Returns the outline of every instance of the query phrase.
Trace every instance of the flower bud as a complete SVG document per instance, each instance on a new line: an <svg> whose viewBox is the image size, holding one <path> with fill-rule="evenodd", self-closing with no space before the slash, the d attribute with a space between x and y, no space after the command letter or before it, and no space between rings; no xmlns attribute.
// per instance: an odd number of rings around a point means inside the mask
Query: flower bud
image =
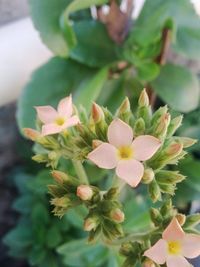
<svg viewBox="0 0 200 267"><path fill-rule="evenodd" d="M160 107L153 115L152 120L152 125L155 126L155 123L156 125L162 115L166 114L168 110L167 106L162 106L164 107Z"/></svg>
<svg viewBox="0 0 200 267"><path fill-rule="evenodd" d="M124 213L118 208L117 208L113 210L112 210L110 214L110 218L115 222L118 223L122 223L124 221L125 217Z"/></svg>
<svg viewBox="0 0 200 267"><path fill-rule="evenodd" d="M161 200L161 193L160 188L156 181L155 182L155 178L149 185L149 193L151 198L153 202L155 202L159 200Z"/></svg>
<svg viewBox="0 0 200 267"><path fill-rule="evenodd" d="M171 117L169 113L166 113L162 115L159 120L157 125L154 130L155 136L159 138L164 138L166 135L167 131L171 118Z"/></svg>
<svg viewBox="0 0 200 267"><path fill-rule="evenodd" d="M33 160L39 163L44 163L48 161L48 158L46 154L38 154L34 156L33 155L32 160Z"/></svg>
<svg viewBox="0 0 200 267"><path fill-rule="evenodd" d="M182 151L183 147L183 145L179 143L172 143L169 145L170 146L166 148L165 151L166 156L169 156L166 158L172 159L179 155Z"/></svg>
<svg viewBox="0 0 200 267"><path fill-rule="evenodd" d="M158 183L172 184L181 182L182 181L185 179L185 176L176 171L161 170L156 173L156 179Z"/></svg>
<svg viewBox="0 0 200 267"><path fill-rule="evenodd" d="M39 137L41 136L39 131L29 128L24 128L23 130L25 137L26 137L31 140L34 141L36 141L38 137Z"/></svg>
<svg viewBox="0 0 200 267"><path fill-rule="evenodd" d="M157 226L158 226L162 223L163 219L161 214L160 213L158 209L152 208L150 210L150 216L153 223Z"/></svg>
<svg viewBox="0 0 200 267"><path fill-rule="evenodd" d="M76 193L79 198L84 201L86 201L91 200L91 199L93 195L93 191L91 187L87 185L81 185L77 187L77 193Z"/></svg>
<svg viewBox="0 0 200 267"><path fill-rule="evenodd" d="M57 197L52 199L51 202L52 205L63 208L67 208L68 207L70 203L70 199L68 197L64 196L62 197Z"/></svg>
<svg viewBox="0 0 200 267"><path fill-rule="evenodd" d="M167 133L167 137L169 137L173 136L173 135L176 131L181 125L183 118L183 116L181 115L179 116L178 116L171 120L170 124L169 125Z"/></svg>
<svg viewBox="0 0 200 267"><path fill-rule="evenodd" d="M147 259L143 262L142 267L156 267L155 263L151 260L149 259Z"/></svg>
<svg viewBox="0 0 200 267"><path fill-rule="evenodd" d="M85 220L84 225L84 230L90 232L88 231L94 230L96 229L99 223L98 224L98 220L99 222L98 217L93 216L95 217L90 217Z"/></svg>
<svg viewBox="0 0 200 267"><path fill-rule="evenodd" d="M60 184L63 184L64 181L69 181L69 179L68 175L63 172L55 170L54 169L51 173L56 182Z"/></svg>
<svg viewBox="0 0 200 267"><path fill-rule="evenodd" d="M150 168L146 169L145 168L144 173L142 179L142 183L147 184L151 183L154 178L155 175L154 174L153 170Z"/></svg>
<svg viewBox="0 0 200 267"><path fill-rule="evenodd" d="M120 106L118 110L118 116L121 114L126 114L124 113L130 112L130 103L128 97L126 97Z"/></svg>
<svg viewBox="0 0 200 267"><path fill-rule="evenodd" d="M143 88L143 90L140 95L138 102L139 107L148 106L149 106L149 99L148 95L145 88L144 90Z"/></svg>
<svg viewBox="0 0 200 267"><path fill-rule="evenodd" d="M200 224L200 213L196 213L198 214L194 214L187 216L186 221L184 225L185 228L189 228L194 227L199 224Z"/></svg>
<svg viewBox="0 0 200 267"><path fill-rule="evenodd" d="M136 120L134 127L134 132L135 136L141 135L144 134L145 130L145 123L143 118L140 118Z"/></svg>
<svg viewBox="0 0 200 267"><path fill-rule="evenodd" d="M100 140L93 140L92 143L92 148L94 149L101 145L103 142Z"/></svg>
<svg viewBox="0 0 200 267"><path fill-rule="evenodd" d="M57 160L59 155L58 154L58 153L54 151L50 151L48 154L48 158L51 160Z"/></svg>
<svg viewBox="0 0 200 267"><path fill-rule="evenodd" d="M103 120L104 120L104 113L102 109L98 104L94 103L93 102L92 109L92 116L94 123L98 123Z"/></svg>
<svg viewBox="0 0 200 267"><path fill-rule="evenodd" d="M186 216L184 214L178 213L176 216L177 221L179 222L180 226L183 226L186 220Z"/></svg>
<svg viewBox="0 0 200 267"><path fill-rule="evenodd" d="M193 145L198 142L198 140L186 137L175 137L175 140L179 142L183 145L183 148L187 148Z"/></svg>

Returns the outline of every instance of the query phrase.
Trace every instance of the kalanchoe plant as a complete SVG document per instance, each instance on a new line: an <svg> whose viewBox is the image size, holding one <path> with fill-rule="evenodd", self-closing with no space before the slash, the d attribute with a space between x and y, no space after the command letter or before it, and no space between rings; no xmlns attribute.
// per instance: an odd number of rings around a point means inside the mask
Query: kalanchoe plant
<svg viewBox="0 0 200 267"><path fill-rule="evenodd" d="M190 266L185 258L194 258L200 254L200 236L195 227L200 221L200 215L186 216L177 212L172 203L172 197L175 193L176 185L187 178L173 167L188 153L184 150L192 145L197 141L186 137L173 136L177 129L181 124L182 116L172 118L166 106L160 108L153 114L146 91L144 89L139 98L137 110L133 113L131 110L128 98L125 99L114 115L109 110L94 103L89 118L83 107L79 111L73 106L71 96L65 98L59 102L58 111L49 106L36 107L38 117L36 129L24 129L25 135L36 142L36 154L33 159L52 167L52 175L56 183L47 186L52 197L51 203L54 207L52 212L57 216L62 217L70 209L83 204L88 210L83 227L85 231L89 232L88 242L95 242L100 239L108 245L115 246L125 258L123 267L140 266L159 266L164 264L168 267L183 266ZM126 192L126 184L133 189L141 184L147 187L149 196L152 202L158 202L156 207L149 209L152 223L150 231L142 233L126 233L123 229L123 223L126 219L123 210L121 199ZM92 177L88 177L85 168L87 163L96 165L98 169L106 169L108 178L113 175L112 184L106 189L97 184L91 184ZM76 173L75 177L59 170L62 158L72 161Z"/></svg>

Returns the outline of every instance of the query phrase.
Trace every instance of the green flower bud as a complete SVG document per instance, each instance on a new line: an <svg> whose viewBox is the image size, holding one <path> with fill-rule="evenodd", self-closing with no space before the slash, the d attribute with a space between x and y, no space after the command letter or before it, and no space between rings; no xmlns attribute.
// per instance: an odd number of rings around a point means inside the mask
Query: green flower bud
<svg viewBox="0 0 200 267"><path fill-rule="evenodd" d="M144 134L145 130L145 123L143 118L140 118L136 120L134 127L134 132L135 136L141 135Z"/></svg>
<svg viewBox="0 0 200 267"><path fill-rule="evenodd" d="M169 195L174 195L174 192L176 188L177 187L173 184L158 183L160 188L161 192L171 194Z"/></svg>
<svg viewBox="0 0 200 267"><path fill-rule="evenodd" d="M159 183L171 184L178 183L184 180L185 178L185 176L176 171L169 171L165 170L161 170L156 173L156 181Z"/></svg>
<svg viewBox="0 0 200 267"><path fill-rule="evenodd" d="M116 116L119 117L119 118L127 123L129 123L129 120L132 114L131 111L130 107L130 103L128 97L126 97L120 106L116 113Z"/></svg>
<svg viewBox="0 0 200 267"><path fill-rule="evenodd" d="M161 200L161 193L160 188L155 179L149 184L148 188L150 196L153 202L155 202L159 200Z"/></svg>
<svg viewBox="0 0 200 267"><path fill-rule="evenodd" d="M67 182L69 181L69 176L63 172L55 170L54 169L51 173L55 181L60 184L63 184L64 181L68 181Z"/></svg>
<svg viewBox="0 0 200 267"><path fill-rule="evenodd" d="M152 208L150 210L150 215L152 222L156 225L154 226L158 226L162 223L163 219L162 215L161 214L158 209Z"/></svg>
<svg viewBox="0 0 200 267"><path fill-rule="evenodd" d="M39 163L44 163L48 161L48 156L45 154L38 154L34 156L33 155L32 160L33 160Z"/></svg>
<svg viewBox="0 0 200 267"><path fill-rule="evenodd" d="M138 102L139 107L149 106L149 99L148 95L145 88L144 90L143 88L143 90L140 95Z"/></svg>
<svg viewBox="0 0 200 267"><path fill-rule="evenodd" d="M142 267L156 267L156 265L152 260L148 259L147 259L143 262Z"/></svg>
<svg viewBox="0 0 200 267"><path fill-rule="evenodd" d="M153 126L154 128L155 126L155 124L156 126L161 117L162 116L166 114L168 110L168 107L166 106L162 106L164 107L161 107L157 110L156 111L153 115L151 123Z"/></svg>
<svg viewBox="0 0 200 267"><path fill-rule="evenodd" d="M185 220L184 228L190 228L194 227L199 224L200 224L200 213L196 213L198 214L193 214L186 217L186 222Z"/></svg>
<svg viewBox="0 0 200 267"><path fill-rule="evenodd" d="M157 125L156 126L153 131L155 136L158 138L163 139L165 138L167 131L170 121L171 117L169 113L166 113L162 115L158 121Z"/></svg>
<svg viewBox="0 0 200 267"><path fill-rule="evenodd" d="M193 145L198 142L198 140L186 137L174 137L174 139L176 142L180 142L183 146L183 148L187 148L192 146Z"/></svg>
<svg viewBox="0 0 200 267"><path fill-rule="evenodd" d="M154 174L153 170L150 168L146 169L145 168L144 173L142 179L142 183L147 184L151 183L154 178L155 175Z"/></svg>
<svg viewBox="0 0 200 267"><path fill-rule="evenodd" d="M160 210L161 215L164 217L169 217L167 216L171 215L171 211L173 210L172 200L170 198L166 200L162 206Z"/></svg>
<svg viewBox="0 0 200 267"><path fill-rule="evenodd" d="M183 118L183 116L181 115L179 116L178 116L171 120L171 121L168 128L167 132L167 136L168 138L172 136L173 136L173 135L176 131L181 125Z"/></svg>

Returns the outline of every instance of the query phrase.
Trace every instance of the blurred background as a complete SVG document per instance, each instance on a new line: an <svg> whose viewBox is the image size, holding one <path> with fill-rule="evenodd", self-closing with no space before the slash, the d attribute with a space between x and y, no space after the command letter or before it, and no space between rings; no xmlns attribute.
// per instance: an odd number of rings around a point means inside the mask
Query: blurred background
<svg viewBox="0 0 200 267"><path fill-rule="evenodd" d="M32 154L31 150L32 144L23 138L19 132L16 120L16 103L25 85L30 79L31 73L46 62L52 57L53 53L42 43L38 33L35 29L29 15L29 8L27 0L0 0L0 237L1 241L0 246L0 266L5 267L26 267L31 266L44 267L69 266L60 262L60 257L57 255L56 248L67 240L82 236L80 232L81 224L79 220L75 222L69 216L60 221L50 215L50 208L48 202L46 183L50 178L48 172L43 171L42 167L35 163L31 159ZM196 110L188 113L187 118L186 126L182 128L182 132L196 138L200 138L200 118L199 106ZM192 71L196 73L199 78L200 72L200 60L187 59L170 51L167 57L177 64L186 66ZM195 189L195 196L200 194L200 168L198 163L194 163L195 173L193 175L196 182L191 186L191 190ZM186 209L193 212L199 211L199 201L197 196L193 199L189 199L190 203ZM141 0L135 1L135 7L133 17L137 17L143 5L144 1ZM50 230L48 240L49 248L43 240L46 233L44 229L48 226ZM200 14L200 0L193 0L197 14ZM200 155L198 146L192 153L198 158ZM186 164L182 169L187 171L191 165ZM200 267L200 263L196 263L195 267ZM49 260L43 261L46 256ZM65 259L66 262L71 259ZM78 262L76 266L80 266Z"/></svg>

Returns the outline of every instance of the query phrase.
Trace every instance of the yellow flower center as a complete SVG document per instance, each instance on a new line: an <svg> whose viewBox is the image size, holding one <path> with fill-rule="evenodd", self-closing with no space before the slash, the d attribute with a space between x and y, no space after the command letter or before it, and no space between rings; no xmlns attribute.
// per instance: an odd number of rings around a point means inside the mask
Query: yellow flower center
<svg viewBox="0 0 200 267"><path fill-rule="evenodd" d="M55 121L55 122L58 126L62 126L65 122L65 119L61 117L58 117Z"/></svg>
<svg viewBox="0 0 200 267"><path fill-rule="evenodd" d="M122 146L124 147L120 147L118 150L118 155L120 159L131 159L133 156L133 151L131 147L129 146Z"/></svg>
<svg viewBox="0 0 200 267"><path fill-rule="evenodd" d="M181 245L179 241L171 241L169 242L168 243L168 250L169 254L176 255L180 254L181 250Z"/></svg>

